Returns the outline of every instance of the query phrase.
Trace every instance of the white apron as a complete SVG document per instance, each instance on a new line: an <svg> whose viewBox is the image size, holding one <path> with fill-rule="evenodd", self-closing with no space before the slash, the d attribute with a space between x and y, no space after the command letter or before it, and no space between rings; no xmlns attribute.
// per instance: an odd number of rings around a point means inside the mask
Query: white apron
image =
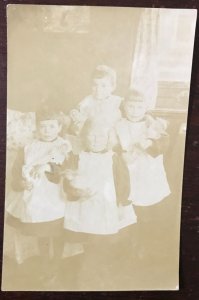
<svg viewBox="0 0 199 300"><path fill-rule="evenodd" d="M163 155L160 155L155 158L147 154L147 150L143 151L131 152L135 144L144 139L150 138L148 135L150 130L146 126L145 121L141 122L136 122L134 123L124 119L117 124L117 134L119 138L122 149L130 153L131 153L132 158L127 165L129 170L130 178L130 191L129 200L133 201L133 205L144 206L149 206L158 203L170 194L170 189L168 183L167 178L164 167L163 160Z"/></svg>
<svg viewBox="0 0 199 300"><path fill-rule="evenodd" d="M79 165L76 186L82 189L89 189L93 192L92 196L85 198L81 198L77 201L67 201L66 205L64 227L69 230L80 232L96 234L113 234L118 232L120 228L127 226L136 222L136 218L132 206L128 209L118 208L117 203L113 177L112 164L112 152L101 153L81 152L79 159ZM128 212L130 208L131 213Z"/></svg>
<svg viewBox="0 0 199 300"><path fill-rule="evenodd" d="M98 100L96 99L95 99L92 95L88 96L78 104L80 113L84 116L85 120L89 118L92 119L96 119L96 117L100 116L100 120L103 120L104 126L111 128L117 121L121 119L120 105L122 100L122 98L118 96L114 95L110 95L107 99L102 100Z"/></svg>
<svg viewBox="0 0 199 300"><path fill-rule="evenodd" d="M63 162L70 148L70 144L61 138L59 138L52 142L44 142L36 140L26 147L24 151L24 161L25 163L22 169L22 173L25 179L32 181L34 187L30 190L25 190L21 192L17 192L13 191L8 194L8 203L6 209L11 215L19 219L23 222L29 223L46 222L55 220L63 217L65 208L64 197L61 184L56 184L49 181L44 172L39 179L31 178L31 169L35 166L41 164L53 163L60 164Z"/></svg>

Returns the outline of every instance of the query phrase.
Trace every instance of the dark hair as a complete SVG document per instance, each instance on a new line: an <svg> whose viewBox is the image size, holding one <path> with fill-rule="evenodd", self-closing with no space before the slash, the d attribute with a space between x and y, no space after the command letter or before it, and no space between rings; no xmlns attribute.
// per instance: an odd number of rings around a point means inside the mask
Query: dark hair
<svg viewBox="0 0 199 300"><path fill-rule="evenodd" d="M141 92L135 89L129 89L124 99L121 103L120 105L120 109L122 113L123 116L125 116L124 107L126 102L136 102L145 103L144 94Z"/></svg>
<svg viewBox="0 0 199 300"><path fill-rule="evenodd" d="M92 74L92 79L101 79L105 77L108 77L110 80L114 88L115 88L116 84L116 78L117 76L115 70L110 67L106 65L98 65L95 69L93 73Z"/></svg>
<svg viewBox="0 0 199 300"><path fill-rule="evenodd" d="M43 107L36 111L36 124L37 124L42 121L49 120L57 120L60 125L62 125L64 120L64 115L61 111L44 106L45 107Z"/></svg>
<svg viewBox="0 0 199 300"><path fill-rule="evenodd" d="M142 92L135 89L129 89L124 99L124 101L140 102L145 102L144 95Z"/></svg>
<svg viewBox="0 0 199 300"><path fill-rule="evenodd" d="M95 130L99 130L107 133L108 135L109 133L109 129L107 125L106 127L106 121L102 118L98 116L99 117L92 118L88 118L84 124L80 133L81 137L83 137L87 136L88 133L94 129Z"/></svg>

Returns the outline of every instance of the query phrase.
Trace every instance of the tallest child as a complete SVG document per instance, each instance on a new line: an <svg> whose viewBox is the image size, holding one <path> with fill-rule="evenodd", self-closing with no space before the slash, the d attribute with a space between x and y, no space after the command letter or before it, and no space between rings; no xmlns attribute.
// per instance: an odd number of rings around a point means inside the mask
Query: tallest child
<svg viewBox="0 0 199 300"><path fill-rule="evenodd" d="M102 119L105 127L108 128L112 128L115 124L121 117L120 106L122 98L113 94L116 87L116 72L111 68L105 65L98 65L93 73L92 80L92 93L86 97L79 103L77 108L71 111L70 115L72 122L72 129L75 134L78 134L81 130L84 124L87 119L92 119L98 116Z"/></svg>

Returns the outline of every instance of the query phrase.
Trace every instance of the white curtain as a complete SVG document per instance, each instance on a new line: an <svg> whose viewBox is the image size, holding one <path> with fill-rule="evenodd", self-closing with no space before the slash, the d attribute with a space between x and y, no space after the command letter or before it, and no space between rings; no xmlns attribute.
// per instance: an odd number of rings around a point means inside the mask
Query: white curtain
<svg viewBox="0 0 199 300"><path fill-rule="evenodd" d="M138 30L135 49L132 66L131 79L130 83L130 87L142 92L144 94L149 110L155 107L157 95L158 85L158 38L159 16L159 9L145 8L141 15L140 22L138 26Z"/></svg>

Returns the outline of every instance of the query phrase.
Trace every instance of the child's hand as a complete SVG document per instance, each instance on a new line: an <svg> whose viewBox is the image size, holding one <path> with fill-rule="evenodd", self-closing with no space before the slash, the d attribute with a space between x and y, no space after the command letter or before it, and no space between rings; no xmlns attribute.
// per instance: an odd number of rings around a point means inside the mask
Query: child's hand
<svg viewBox="0 0 199 300"><path fill-rule="evenodd" d="M75 109L70 112L70 116L72 121L71 128L73 132L77 135L78 135L83 127L84 124L86 120L86 116L83 113L76 109Z"/></svg>
<svg viewBox="0 0 199 300"><path fill-rule="evenodd" d="M70 116L74 124L78 124L83 122L86 120L84 120L85 118L82 113L78 110L77 109L73 109L72 111L71 109Z"/></svg>
<svg viewBox="0 0 199 300"><path fill-rule="evenodd" d="M44 175L45 172L50 172L50 165L46 164L42 165L38 165L34 166L31 172L30 171L30 176L34 179L36 180L40 178Z"/></svg>

